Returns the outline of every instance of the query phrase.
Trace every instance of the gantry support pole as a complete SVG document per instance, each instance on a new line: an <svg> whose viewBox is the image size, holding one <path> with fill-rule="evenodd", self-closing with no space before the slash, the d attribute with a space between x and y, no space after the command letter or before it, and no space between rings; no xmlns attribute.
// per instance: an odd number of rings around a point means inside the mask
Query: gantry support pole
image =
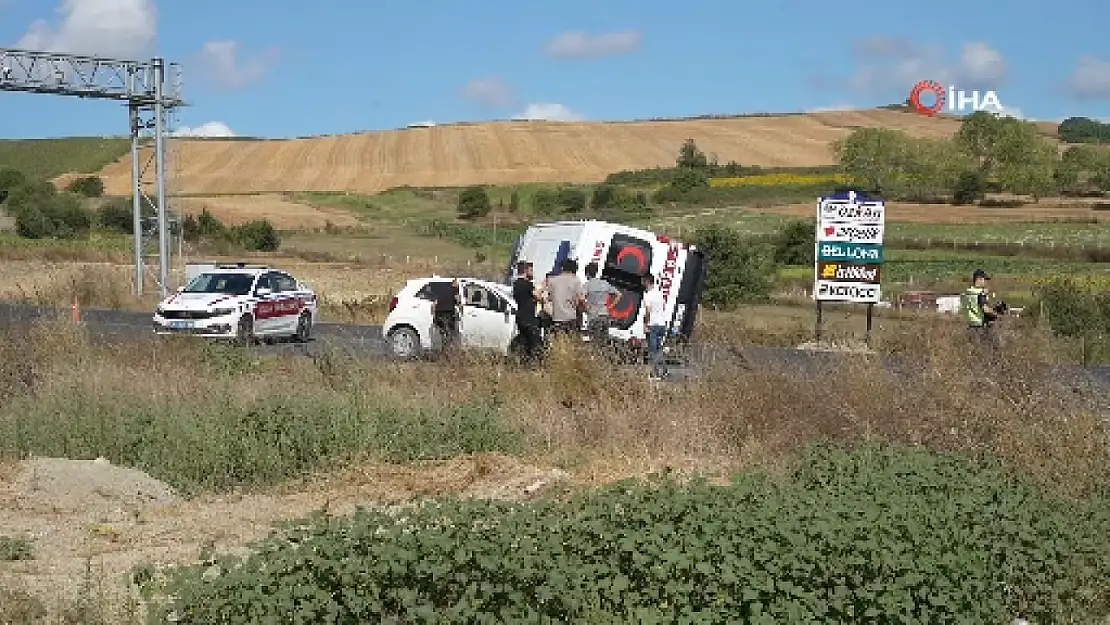
<svg viewBox="0 0 1110 625"><path fill-rule="evenodd" d="M143 197L142 184L142 174L140 164L140 148L141 124L138 105L132 102L129 106L132 168L131 186L133 215L133 232L134 254L135 285L137 297L143 297L144 265L143 261L142 212Z"/></svg>
<svg viewBox="0 0 1110 625"><path fill-rule="evenodd" d="M166 200L165 165L165 144L164 139L166 116L163 95L165 75L163 58L157 58L153 60L155 88L154 114L155 118L155 137L158 223L159 235L159 273L160 294L163 299L169 294L169 264L168 207Z"/></svg>

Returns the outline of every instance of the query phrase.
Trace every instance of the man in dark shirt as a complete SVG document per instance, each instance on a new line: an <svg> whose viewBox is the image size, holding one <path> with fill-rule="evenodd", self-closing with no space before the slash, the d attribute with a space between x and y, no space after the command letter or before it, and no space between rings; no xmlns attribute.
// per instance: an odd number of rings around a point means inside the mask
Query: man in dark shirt
<svg viewBox="0 0 1110 625"><path fill-rule="evenodd" d="M458 309L461 303L459 279L455 278L447 289L438 289L435 294L436 300L434 306L434 323L441 331L446 345L452 345L456 343L458 338L458 326L459 322Z"/></svg>
<svg viewBox="0 0 1110 625"><path fill-rule="evenodd" d="M539 325L536 309L536 305L538 298L533 282L533 268L531 263L526 261L519 261L517 265L517 278L513 284L513 295L516 306L516 322L520 344L526 360L531 361L537 357L540 344Z"/></svg>

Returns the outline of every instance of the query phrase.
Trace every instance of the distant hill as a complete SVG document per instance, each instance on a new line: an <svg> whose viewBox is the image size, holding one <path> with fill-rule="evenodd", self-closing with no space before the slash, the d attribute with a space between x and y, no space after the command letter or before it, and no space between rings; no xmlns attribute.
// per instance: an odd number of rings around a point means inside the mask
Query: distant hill
<svg viewBox="0 0 1110 625"><path fill-rule="evenodd" d="M720 163L785 167L833 165L831 144L859 127L884 127L901 130L918 137L949 137L959 129L959 118L946 117L928 118L895 106L878 109L787 114L764 114L610 122L558 122L526 121L469 122L373 132L288 139L242 138L177 138L168 143L169 193L199 195L296 191L342 191L372 193L400 186L432 187L549 182L595 182L618 170L672 166L681 143L691 137L707 155L715 156ZM0 167L15 166L32 175L69 180L74 174L96 172L104 178L107 194L129 195L131 168L128 140L122 138L77 138L0 142ZM1047 122L1036 123L1046 136L1056 137L1057 124Z"/></svg>
<svg viewBox="0 0 1110 625"><path fill-rule="evenodd" d="M619 170L672 166L682 141L692 137L707 155L714 155L722 164L733 160L744 165L781 166L811 166L834 164L830 144L857 128L878 126L900 129L919 137L949 137L960 127L957 119L935 119L897 110L865 110L800 114L618 122L538 122L516 121L456 124L345 135L279 140L174 140L170 158L170 193L207 194L294 191L344 191L370 193L401 186L431 187L548 182L593 182ZM131 160L126 157L102 170L108 194L128 192Z"/></svg>

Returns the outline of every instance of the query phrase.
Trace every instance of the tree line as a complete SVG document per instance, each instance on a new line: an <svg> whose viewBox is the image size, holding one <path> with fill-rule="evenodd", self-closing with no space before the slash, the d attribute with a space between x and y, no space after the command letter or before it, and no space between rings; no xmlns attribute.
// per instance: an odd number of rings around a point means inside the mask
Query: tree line
<svg viewBox="0 0 1110 625"><path fill-rule="evenodd" d="M1085 143L1110 144L1110 124L1084 117L1069 117L1058 125L1058 135L1062 141L1069 143Z"/></svg>
<svg viewBox="0 0 1110 625"><path fill-rule="evenodd" d="M528 199L532 215L550 217L561 215L579 215L592 211L602 216L623 215L645 216L652 213L646 192L625 189L617 185L603 183L593 187L589 193L581 187L570 185L563 185L555 188L545 187L536 188ZM494 205L486 186L473 185L463 189L458 196L456 207L459 217L465 220L472 220L487 216L493 211ZM509 213L519 213L524 202L519 190L512 190L507 205L501 202L497 208Z"/></svg>
<svg viewBox="0 0 1110 625"><path fill-rule="evenodd" d="M30 179L18 169L0 169L0 205L14 221L16 235L29 239L77 239L87 237L93 229L129 235L134 233L133 202L132 197L105 197L103 180L96 176L79 177L59 190L51 181ZM180 233L186 241L193 243L209 243L235 246L248 251L274 251L280 247L280 236L271 223L264 219L228 227L205 209L199 217L188 215L178 224L170 223L171 236L176 236ZM147 202L142 202L141 221L148 224L157 218L156 210Z"/></svg>
<svg viewBox="0 0 1110 625"><path fill-rule="evenodd" d="M861 128L834 144L833 148L841 170L856 180L860 189L887 199L927 203L950 202L960 205L983 200L987 193L1003 192L1032 197L1034 202L1049 196L1100 196L1110 190L1110 150L1097 145L1072 145L1061 154L1054 142L1043 136L1033 123L979 111L966 118L952 139L917 138L901 131L885 128Z"/></svg>

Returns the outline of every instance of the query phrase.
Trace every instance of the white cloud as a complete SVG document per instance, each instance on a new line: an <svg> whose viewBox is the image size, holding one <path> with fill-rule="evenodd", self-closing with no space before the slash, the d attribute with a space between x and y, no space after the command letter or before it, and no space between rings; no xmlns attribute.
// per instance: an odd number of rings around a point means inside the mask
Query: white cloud
<svg viewBox="0 0 1110 625"><path fill-rule="evenodd" d="M145 59L153 53L156 39L157 13L154 0L64 0L57 9L58 19L53 23L44 19L36 20L14 47L18 48L129 59Z"/></svg>
<svg viewBox="0 0 1110 625"><path fill-rule="evenodd" d="M172 136L179 137L236 137L237 135L226 123L218 121L211 121L195 127L181 127L172 132Z"/></svg>
<svg viewBox="0 0 1110 625"><path fill-rule="evenodd" d="M585 117L562 104L554 103L534 103L528 105L523 112L515 116L514 119L518 119L538 121L557 121L564 122L583 121Z"/></svg>
<svg viewBox="0 0 1110 625"><path fill-rule="evenodd" d="M958 60L947 59L942 47L934 45L919 45L905 39L890 37L869 37L852 42L852 53L858 65L855 73L845 78L819 77L817 81L824 87L850 89L854 91L904 99L916 83L925 80L934 80L946 86L953 85L962 90L997 90L1007 77L1008 63L1000 52L984 42L968 42L962 46Z"/></svg>
<svg viewBox="0 0 1110 625"><path fill-rule="evenodd" d="M804 111L807 113L834 112L859 110L861 107L848 104L836 104L838 105L824 106L811 108Z"/></svg>
<svg viewBox="0 0 1110 625"><path fill-rule="evenodd" d="M463 87L462 96L466 99L474 101L487 108L501 108L511 105L515 100L513 93L506 83L496 76L488 78L472 80Z"/></svg>
<svg viewBox="0 0 1110 625"><path fill-rule="evenodd" d="M632 53L640 50L642 45L642 35L637 31L627 30L597 35L590 35L582 31L572 31L564 32L548 43L546 49L548 56L560 59L591 59Z"/></svg>
<svg viewBox="0 0 1110 625"><path fill-rule="evenodd" d="M200 55L201 64L208 77L221 87L231 89L240 88L263 79L276 61L276 51L272 50L247 59L240 59L240 51L238 42L232 40L208 41L202 49Z"/></svg>
<svg viewBox="0 0 1110 625"><path fill-rule="evenodd" d="M1017 118L1015 119L1030 121L1035 121L1026 118L1021 109L1013 106L1008 106L1001 103L999 108L989 107L984 107L982 110L994 113L999 116Z"/></svg>
<svg viewBox="0 0 1110 625"><path fill-rule="evenodd" d="M1098 57L1094 55L1085 55L1079 59L1076 66L1068 82L1068 88L1075 97L1081 99L1097 99L1110 98L1110 61Z"/></svg>

